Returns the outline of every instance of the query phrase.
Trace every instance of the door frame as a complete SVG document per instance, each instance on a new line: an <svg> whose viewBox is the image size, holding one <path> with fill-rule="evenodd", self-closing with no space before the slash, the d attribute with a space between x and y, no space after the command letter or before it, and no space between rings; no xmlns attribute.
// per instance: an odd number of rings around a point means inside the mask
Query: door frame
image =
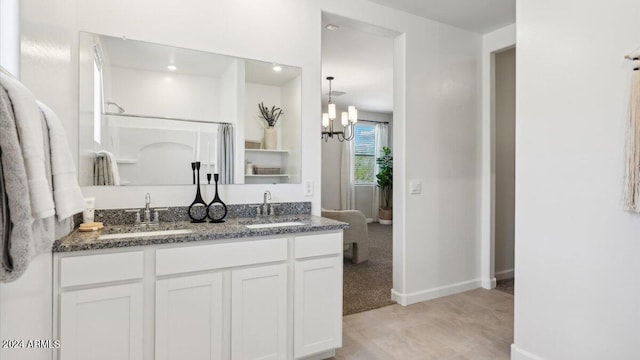
<svg viewBox="0 0 640 360"><path fill-rule="evenodd" d="M516 26L514 24L485 35L482 40L482 127L481 198L481 284L484 289L492 289L496 287L495 264L495 128L495 54L516 47Z"/></svg>

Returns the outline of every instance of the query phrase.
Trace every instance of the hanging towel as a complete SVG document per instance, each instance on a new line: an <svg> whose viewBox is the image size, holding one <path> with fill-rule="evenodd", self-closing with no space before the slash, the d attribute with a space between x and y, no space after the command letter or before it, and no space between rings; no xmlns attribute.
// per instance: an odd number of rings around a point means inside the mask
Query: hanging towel
<svg viewBox="0 0 640 360"><path fill-rule="evenodd" d="M17 279L26 269L29 260L35 252L35 246L33 230L34 219L32 214L27 175L13 112L11 108L11 103L5 90L0 87L0 139L3 182L3 212L2 247L3 251L2 262L0 269L0 281L11 281ZM3 226L8 222L10 226Z"/></svg>
<svg viewBox="0 0 640 360"><path fill-rule="evenodd" d="M77 181L77 175L72 155L69 148L65 131L60 121L55 113L43 103L37 102L46 121L47 132L50 147L51 169L53 193L56 214L59 219L65 219L77 213L81 212L85 209L83 197L82 193Z"/></svg>
<svg viewBox="0 0 640 360"><path fill-rule="evenodd" d="M34 219L42 219L55 215L55 209L52 195L49 189L44 164L43 130L41 121L42 115L36 104L35 97L23 84L8 74L0 73L0 84L6 91L12 105L15 122L27 176L29 198L31 202L31 209Z"/></svg>
<svg viewBox="0 0 640 360"><path fill-rule="evenodd" d="M102 150L97 153L94 165L94 185L113 185L120 186L120 178L116 158L110 151Z"/></svg>

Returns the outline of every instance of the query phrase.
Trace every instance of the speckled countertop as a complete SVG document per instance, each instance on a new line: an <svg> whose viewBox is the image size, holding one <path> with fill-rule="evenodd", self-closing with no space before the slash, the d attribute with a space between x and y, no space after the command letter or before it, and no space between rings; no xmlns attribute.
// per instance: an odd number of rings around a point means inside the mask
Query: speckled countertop
<svg viewBox="0 0 640 360"><path fill-rule="evenodd" d="M223 239L242 238L286 234L347 229L348 224L329 219L311 215L287 215L258 218L228 218L225 223L216 224L210 223L192 223L183 221L162 223L157 226L147 227L142 227L131 225L121 225L107 226L100 231L88 232L80 232L76 230L67 236L55 242L53 246L53 252L66 252L151 245ZM187 229L193 232L188 233L169 235L159 235L139 237L123 237L115 239L99 239L100 235L133 233L169 230L180 230ZM244 225L285 222L301 222L301 225L251 229Z"/></svg>

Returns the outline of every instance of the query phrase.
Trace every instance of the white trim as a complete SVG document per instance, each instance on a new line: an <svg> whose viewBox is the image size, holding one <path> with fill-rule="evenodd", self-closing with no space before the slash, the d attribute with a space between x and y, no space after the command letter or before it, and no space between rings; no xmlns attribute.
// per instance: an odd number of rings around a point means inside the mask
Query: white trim
<svg viewBox="0 0 640 360"><path fill-rule="evenodd" d="M406 294L402 294L395 291L395 289L391 289L391 298L399 304L405 306L416 303L459 293L475 289L481 287L481 281L477 279L429 289Z"/></svg>
<svg viewBox="0 0 640 360"><path fill-rule="evenodd" d="M509 269L505 270L499 271L495 273L495 277L494 279L498 280L511 279L515 277L514 269Z"/></svg>
<svg viewBox="0 0 640 360"><path fill-rule="evenodd" d="M495 241L494 232L494 219L495 205L494 201L495 177L493 170L495 153L494 134L494 122L493 115L494 111L493 100L494 89L493 84L494 56L495 52L507 49L516 45L516 25L512 24L485 35L482 40L482 121L481 145L482 147L481 178L481 232L480 236L481 250L481 279L494 279L495 255L494 245Z"/></svg>
<svg viewBox="0 0 640 360"><path fill-rule="evenodd" d="M511 360L544 360L544 358L538 356L519 348L514 344L511 344Z"/></svg>
<svg viewBox="0 0 640 360"><path fill-rule="evenodd" d="M301 358L299 359L304 360L318 360L332 358L335 356L336 349L333 350L327 351L320 353Z"/></svg>
<svg viewBox="0 0 640 360"><path fill-rule="evenodd" d="M483 279L481 280L481 284L482 288L489 290L496 288L497 279L494 277L490 279Z"/></svg>

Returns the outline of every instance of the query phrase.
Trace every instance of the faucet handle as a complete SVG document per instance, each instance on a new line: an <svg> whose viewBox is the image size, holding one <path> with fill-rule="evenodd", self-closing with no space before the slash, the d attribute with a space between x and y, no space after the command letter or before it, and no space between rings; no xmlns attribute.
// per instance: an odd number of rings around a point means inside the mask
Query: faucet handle
<svg viewBox="0 0 640 360"><path fill-rule="evenodd" d="M155 209L154 210L154 217L153 222L157 224L160 222L159 219L159 212L162 212L170 210L167 208L157 208Z"/></svg>
<svg viewBox="0 0 640 360"><path fill-rule="evenodd" d="M255 207L256 213L256 217L260 217L262 215L261 212L262 205L256 205L258 206L253 206L254 209Z"/></svg>
<svg viewBox="0 0 640 360"><path fill-rule="evenodd" d="M141 223L140 214L140 209L129 209L124 211L127 213L135 213L136 217L135 222L135 224L139 224Z"/></svg>
<svg viewBox="0 0 640 360"><path fill-rule="evenodd" d="M271 205L270 203L269 215L274 216L275 216L275 209L281 205L277 203L272 203Z"/></svg>

